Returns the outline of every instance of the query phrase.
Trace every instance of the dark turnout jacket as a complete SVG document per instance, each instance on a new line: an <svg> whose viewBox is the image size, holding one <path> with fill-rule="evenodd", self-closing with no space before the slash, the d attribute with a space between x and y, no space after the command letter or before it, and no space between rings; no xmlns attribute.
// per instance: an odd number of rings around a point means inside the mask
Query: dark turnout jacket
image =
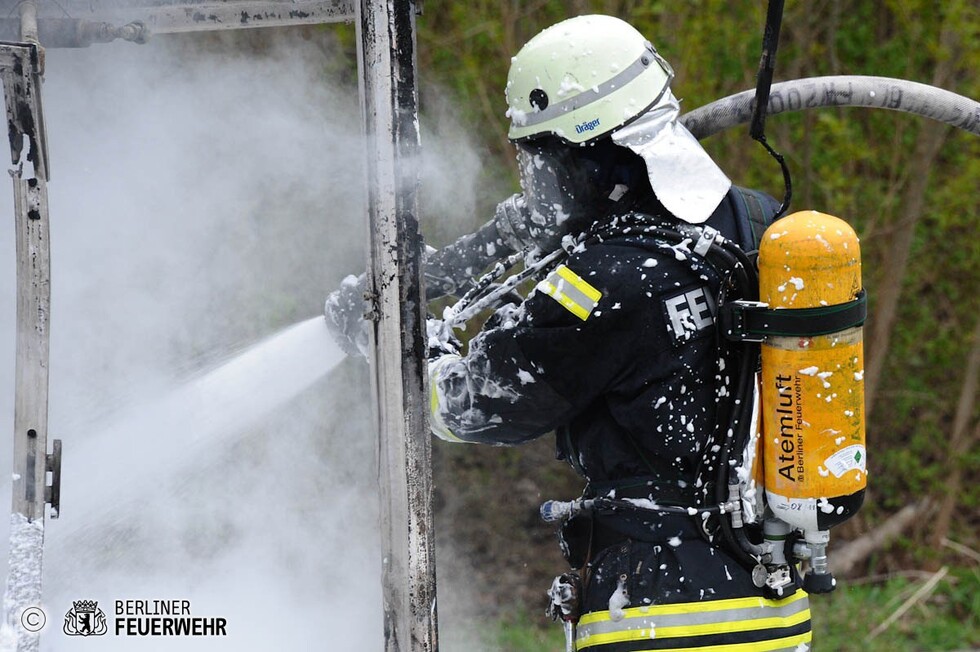
<svg viewBox="0 0 980 652"><path fill-rule="evenodd" d="M447 440L505 445L518 444L556 430L560 454L600 492L642 478L647 498L682 502L693 495L699 466L715 426L718 393L726 391L725 375L735 373L718 364L716 304L721 278L694 250L695 241L668 242L629 224L635 217L627 215L611 218L609 227L579 246L518 306L503 307L471 342L466 356L445 355L430 363L432 432ZM583 617L577 649L630 650L756 643L752 650L791 649L809 642L809 607L802 591L780 602L763 599L743 567L701 538L691 518L652 519L617 530L627 534L598 536L603 545L593 549ZM756 201L771 216L777 206L766 195L732 189L706 224L749 250L758 242L760 226L747 219L746 201ZM664 624L659 638L650 637L658 619ZM707 613L695 605L711 602ZM652 621L650 608L661 609Z"/></svg>

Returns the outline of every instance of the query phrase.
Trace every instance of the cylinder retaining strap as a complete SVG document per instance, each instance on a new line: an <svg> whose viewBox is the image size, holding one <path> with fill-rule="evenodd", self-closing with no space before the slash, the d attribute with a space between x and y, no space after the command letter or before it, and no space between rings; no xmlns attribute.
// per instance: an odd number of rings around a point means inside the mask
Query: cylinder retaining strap
<svg viewBox="0 0 980 652"><path fill-rule="evenodd" d="M722 333L728 340L737 341L762 342L769 336L808 337L825 335L862 325L867 318L867 295L863 288L853 300L841 304L797 309L780 308L775 310L765 303L739 300L722 305L719 312L719 321Z"/></svg>

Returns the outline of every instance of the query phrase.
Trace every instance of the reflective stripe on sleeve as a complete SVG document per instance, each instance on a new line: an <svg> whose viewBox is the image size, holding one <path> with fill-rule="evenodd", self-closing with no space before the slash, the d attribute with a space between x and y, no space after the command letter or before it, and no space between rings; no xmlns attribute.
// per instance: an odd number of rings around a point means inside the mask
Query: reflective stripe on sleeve
<svg viewBox="0 0 980 652"><path fill-rule="evenodd" d="M455 443L466 443L461 439L455 436L448 427L441 415L441 404L439 390L439 377L440 371L447 363L460 360L460 355L448 354L440 357L428 364L428 373L430 393L430 429L434 435L443 440Z"/></svg>
<svg viewBox="0 0 980 652"><path fill-rule="evenodd" d="M551 297L577 317L585 322L603 295L595 288L564 265L560 265L544 280L537 285L536 289Z"/></svg>
<svg viewBox="0 0 980 652"><path fill-rule="evenodd" d="M582 650L616 643L702 637L714 637L707 645L680 649L703 650L740 650L744 652L756 652L793 649L800 643L809 643L811 635L809 631L800 632L801 626L808 628L810 616L807 594L801 590L792 596L782 600L770 600L759 597L728 599L703 602L657 605L625 609L623 619L613 620L608 611L587 613L582 617L577 630L577 649ZM759 634L772 630L773 638L759 641ZM724 645L716 645L718 636L726 636ZM777 631L795 627L795 632ZM651 650L664 646L652 645Z"/></svg>

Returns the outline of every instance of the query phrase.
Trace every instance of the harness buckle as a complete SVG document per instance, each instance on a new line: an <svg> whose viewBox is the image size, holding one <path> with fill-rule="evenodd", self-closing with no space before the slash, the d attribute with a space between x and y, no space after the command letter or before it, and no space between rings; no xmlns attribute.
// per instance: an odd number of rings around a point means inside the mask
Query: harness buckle
<svg viewBox="0 0 980 652"><path fill-rule="evenodd" d="M749 327L749 314L760 314L769 309L769 304L764 302L743 300L734 300L721 305L719 312L719 322L721 331L725 338L731 341L762 343L765 339L765 335L758 332L752 332Z"/></svg>

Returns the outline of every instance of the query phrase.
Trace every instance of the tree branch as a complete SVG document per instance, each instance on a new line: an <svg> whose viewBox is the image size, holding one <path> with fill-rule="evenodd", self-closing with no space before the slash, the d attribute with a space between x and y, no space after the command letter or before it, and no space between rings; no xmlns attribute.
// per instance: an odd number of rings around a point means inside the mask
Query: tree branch
<svg viewBox="0 0 980 652"><path fill-rule="evenodd" d="M890 343L890 338L897 318L899 301L910 257L915 230L923 211L931 171L950 130L947 126L934 122L926 122L920 130L907 172L909 180L902 198L902 209L896 221L898 228L889 247L890 255L886 257L881 276L882 284L877 290L875 311L868 323L871 330L866 353L865 393L866 421L870 422ZM954 73L958 57L952 56L958 47L957 36L947 24L942 30L939 44L951 54L939 60L933 75L932 84L941 87Z"/></svg>
<svg viewBox="0 0 980 652"><path fill-rule="evenodd" d="M933 503L928 499L924 499L916 503L907 505L873 530L855 540L847 543L836 549L830 559L831 571L835 574L845 575L874 552L885 546L915 522L931 508Z"/></svg>

